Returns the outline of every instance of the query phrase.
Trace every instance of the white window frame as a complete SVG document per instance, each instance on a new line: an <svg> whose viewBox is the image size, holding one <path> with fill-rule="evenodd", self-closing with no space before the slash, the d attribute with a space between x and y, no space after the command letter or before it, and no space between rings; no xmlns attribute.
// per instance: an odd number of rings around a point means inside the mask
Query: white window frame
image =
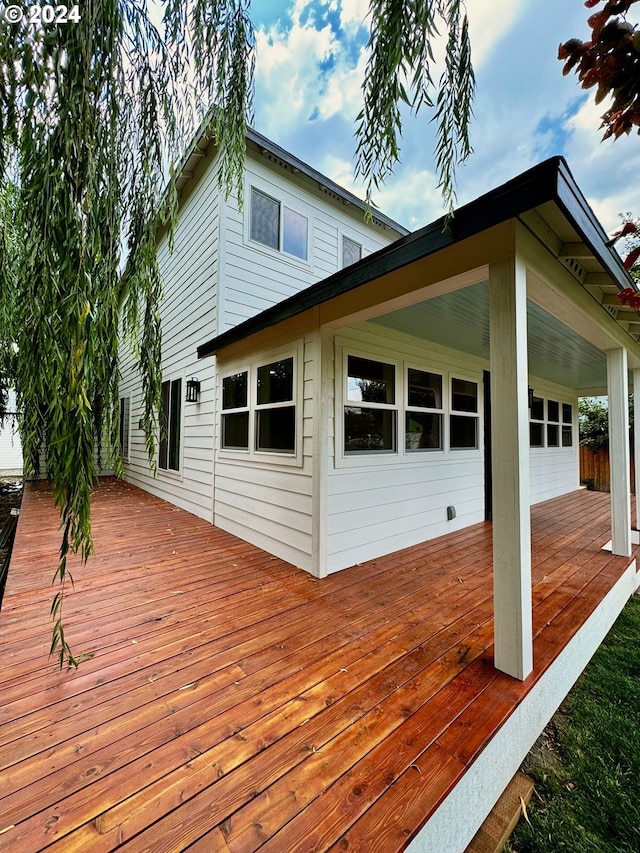
<svg viewBox="0 0 640 853"><path fill-rule="evenodd" d="M311 266L313 223L313 219L307 206L299 202L294 198L288 198L275 187L268 188L258 181L250 181L247 186L246 195L249 199L249 203L245 205L245 242L254 248L270 254L274 257L307 267ZM252 237L252 219L253 197L254 191L269 199L279 206L279 228L278 249L272 246ZM284 214L285 208L291 212L305 218L307 223L306 244L306 258L302 257L284 250Z"/></svg>
<svg viewBox="0 0 640 853"><path fill-rule="evenodd" d="M303 463L303 413L304 401L303 397L304 377L303 342L299 341L285 348L262 351L242 360L219 366L218 391L219 403L217 421L216 452L219 459L269 466L278 465L301 467ZM222 385L223 379L245 371L248 373L249 449L226 448L222 447L222 414L246 410L242 408L226 410L222 409ZM285 407L295 405L295 448L293 453L284 451L256 449L257 435L257 411L278 407ZM293 357L293 400L270 404L257 404L257 378L258 368Z"/></svg>
<svg viewBox="0 0 640 853"><path fill-rule="evenodd" d="M226 452L230 451L246 455L250 452L251 444L251 371L249 365L244 366L220 376L220 448ZM234 447L224 447L223 442L224 429L223 424L225 415L242 414L247 412L248 426L248 443L246 448ZM247 375L247 402L245 406L235 407L224 409L224 398L223 394L224 380L244 373Z"/></svg>
<svg viewBox="0 0 640 853"><path fill-rule="evenodd" d="M333 464L335 469L347 468L376 467L407 464L411 465L432 464L437 460L477 459L482 457L484 450L484 436L483 417L484 405L482 376L472 371L448 370L436 359L407 359L394 350L366 346L346 338L336 338L335 345L334 451ZM349 355L395 365L395 380L396 408L396 451L379 451L345 452L344 409L348 404L359 405L348 400L347 389ZM406 413L408 409L408 368L442 376L443 388L442 411L442 449L406 450ZM477 419L477 448L449 448L451 413ZM451 382L453 378L474 383L477 388L477 413L459 412L451 409ZM384 408L391 404L368 404L368 406Z"/></svg>
<svg viewBox="0 0 640 853"><path fill-rule="evenodd" d="M423 455L431 457L436 454L443 455L447 446L448 438L448 387L449 381L447 375L441 370L427 366L405 361L403 365L403 386L402 390L403 400L403 446L402 451L403 455L409 455L417 459ZM406 415L411 412L440 415L441 419L441 448L425 448L407 449ZM409 401L409 389L408 374L410 369L439 376L441 381L441 408L436 408L410 406Z"/></svg>
<svg viewBox="0 0 640 853"><path fill-rule="evenodd" d="M529 449L536 452L547 451L570 451L575 447L574 426L574 414L576 407L573 402L569 402L560 395L550 392L549 394L543 393L533 394L536 398L542 400L543 406L543 419L533 418L529 410L529 424L539 424L542 428L543 445L530 445ZM558 434L558 444L549 444L549 426L557 426ZM558 403L558 420L554 421L549 418L549 402ZM571 444L564 446L563 441L563 429L568 427L571 431ZM571 422L564 421L563 410L564 405L571 406Z"/></svg>

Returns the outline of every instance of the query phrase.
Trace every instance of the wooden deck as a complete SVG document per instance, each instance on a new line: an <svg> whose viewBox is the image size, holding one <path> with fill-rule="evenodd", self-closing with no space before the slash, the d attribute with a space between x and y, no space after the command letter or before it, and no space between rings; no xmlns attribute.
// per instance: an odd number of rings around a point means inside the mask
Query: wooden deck
<svg viewBox="0 0 640 853"><path fill-rule="evenodd" d="M43 488L26 490L0 623L0 847L9 851L205 851L355 851L387 853L403 850L494 734L631 562L599 550L609 535L609 495L582 491L533 508L535 673L523 684L495 671L492 665L491 527L484 523L319 580L125 483L107 479L94 497L95 557L74 572L76 584L64 607L67 635L75 651L96 654L76 672L59 671L47 657L51 631L49 609L59 524L49 495Z"/></svg>

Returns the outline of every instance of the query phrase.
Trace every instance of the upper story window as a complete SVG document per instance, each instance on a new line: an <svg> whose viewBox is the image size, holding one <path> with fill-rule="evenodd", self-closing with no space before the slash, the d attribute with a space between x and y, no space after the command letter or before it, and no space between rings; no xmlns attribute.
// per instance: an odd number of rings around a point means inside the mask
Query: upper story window
<svg viewBox="0 0 640 853"><path fill-rule="evenodd" d="M158 464L161 469L178 471L180 467L181 415L182 381L179 377L175 380L162 382L161 406L159 416L160 433L159 446L159 459Z"/></svg>
<svg viewBox="0 0 640 853"><path fill-rule="evenodd" d="M308 221L307 217L286 206L279 201L252 187L251 194L250 238L275 250L306 260L308 256Z"/></svg>
<svg viewBox="0 0 640 853"><path fill-rule="evenodd" d="M342 268L352 265L361 259L363 250L362 245L351 239L343 235L342 246Z"/></svg>

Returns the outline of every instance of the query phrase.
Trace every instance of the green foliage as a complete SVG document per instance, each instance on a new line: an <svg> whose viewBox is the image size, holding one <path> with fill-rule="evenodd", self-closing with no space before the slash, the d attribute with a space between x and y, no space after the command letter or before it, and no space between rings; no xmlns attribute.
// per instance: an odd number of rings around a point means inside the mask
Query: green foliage
<svg viewBox="0 0 640 853"><path fill-rule="evenodd" d="M609 438L608 413L608 407L595 398L580 398L579 403L579 428L580 444L585 446L594 452L603 447L607 447Z"/></svg>
<svg viewBox="0 0 640 853"><path fill-rule="evenodd" d="M528 808L530 824L520 821L508 848L515 853L547 853L551 850L588 851L595 853L631 853L640 849L640 669L640 600L634 596L630 601L557 715L548 733L552 747L548 754L535 758L533 767L527 768L536 783L536 793Z"/></svg>
<svg viewBox="0 0 640 853"><path fill-rule="evenodd" d="M454 182L455 168L472 153L468 134L475 88L467 20L461 0L420 0L414 3L403 0L370 0L371 31L369 43L370 54L363 86L364 105L357 118L356 174L365 178L369 203L373 187L377 188L389 175L400 156L400 139L402 132L401 104L405 104L416 115L422 107L435 108L434 118L437 124L436 167L444 200L451 211L455 198ZM444 26L446 34L445 68L436 84L433 77L434 57L433 44L439 33L438 26Z"/></svg>
<svg viewBox="0 0 640 853"><path fill-rule="evenodd" d="M30 27L25 23L0 26L0 177L15 162L15 190L3 188L0 228L2 244L19 242L20 252L2 255L0 271L0 348L3 374L16 380L26 472L38 475L43 454L61 516L62 541L55 581L61 586L52 608L54 631L51 652L74 667L78 663L63 632L62 615L69 552L86 560L91 552L90 495L97 476L96 459L104 440L106 465L122 471L118 453L118 338L120 323L137 343L144 390L149 456L153 458L160 387L161 346L159 304L162 292L156 254L156 226L162 219L171 231L175 213L172 188L165 192L167 164L178 157L211 102L220 104L213 124L222 153L222 181L240 186L247 117L250 113L253 36L244 0L216 3L173 0L165 4L162 35L151 20L144 0L104 0L82 3L79 23ZM15 344L19 347L14 365L5 366ZM121 277L123 256L127 258L126 273Z"/></svg>

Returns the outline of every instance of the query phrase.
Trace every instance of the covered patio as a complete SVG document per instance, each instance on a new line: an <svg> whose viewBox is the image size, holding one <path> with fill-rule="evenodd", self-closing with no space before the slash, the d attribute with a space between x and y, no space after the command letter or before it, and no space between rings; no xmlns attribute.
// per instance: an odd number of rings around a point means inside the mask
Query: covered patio
<svg viewBox="0 0 640 853"><path fill-rule="evenodd" d="M15 851L244 851L461 851L637 586L635 556L617 556L601 548L611 537L611 496L581 490L532 507L533 672L521 682L493 668L492 524L488 521L319 579L125 482L104 479L94 494L93 524L96 553L85 567L72 567L76 584L65 601L64 626L75 653L93 653L77 672L60 671L49 658L51 583L59 538L57 511L44 485L26 489L0 622L1 695L0 724L0 842Z"/></svg>

